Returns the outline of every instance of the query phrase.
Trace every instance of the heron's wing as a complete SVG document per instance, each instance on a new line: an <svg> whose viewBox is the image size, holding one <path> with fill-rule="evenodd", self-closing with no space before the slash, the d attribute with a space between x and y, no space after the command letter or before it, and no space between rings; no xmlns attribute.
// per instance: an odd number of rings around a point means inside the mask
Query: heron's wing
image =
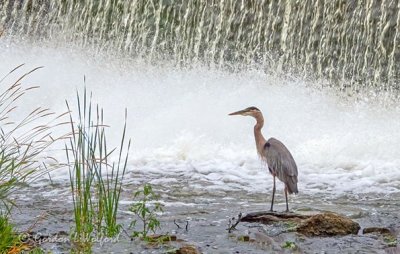
<svg viewBox="0 0 400 254"><path fill-rule="evenodd" d="M264 146L264 158L266 159L269 169L282 181L287 184L289 188L289 192L297 192L297 179L298 173L297 166L291 154L284 144L278 140L274 138L270 138Z"/></svg>

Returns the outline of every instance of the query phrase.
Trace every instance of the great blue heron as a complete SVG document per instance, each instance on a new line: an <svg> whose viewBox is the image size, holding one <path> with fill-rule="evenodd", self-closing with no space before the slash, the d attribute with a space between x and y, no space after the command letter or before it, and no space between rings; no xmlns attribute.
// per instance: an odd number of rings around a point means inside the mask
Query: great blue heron
<svg viewBox="0 0 400 254"><path fill-rule="evenodd" d="M256 143L257 151L262 160L267 161L268 168L273 177L273 191L270 211L273 211L274 198L276 187L275 176L286 185L284 190L286 201L286 209L287 213L289 210L287 194L298 193L297 183L298 179L298 172L296 164L291 154L284 144L275 138L271 138L266 141L262 134L261 130L264 124L264 119L261 111L255 107L248 107L246 109L231 113L228 115L234 115L251 116L255 118L257 122L254 128L254 134Z"/></svg>

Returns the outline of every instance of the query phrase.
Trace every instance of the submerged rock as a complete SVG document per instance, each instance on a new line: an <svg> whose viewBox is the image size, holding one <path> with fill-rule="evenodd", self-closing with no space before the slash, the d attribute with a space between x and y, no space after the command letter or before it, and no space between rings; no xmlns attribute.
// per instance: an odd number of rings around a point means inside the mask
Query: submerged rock
<svg viewBox="0 0 400 254"><path fill-rule="evenodd" d="M303 221L296 227L296 231L303 234L307 236L333 236L353 234L357 234L360 229L360 225L348 218L331 212L327 212L320 214L314 215L307 219Z"/></svg>
<svg viewBox="0 0 400 254"><path fill-rule="evenodd" d="M271 237L263 233L259 232L255 232L254 235L254 242L259 243L257 244L271 246L272 250L275 251L281 251L282 249L280 245Z"/></svg>
<svg viewBox="0 0 400 254"><path fill-rule="evenodd" d="M147 236L147 240L150 242L166 242L177 241L177 237L174 235L167 235L153 234L155 235L151 235Z"/></svg>
<svg viewBox="0 0 400 254"><path fill-rule="evenodd" d="M382 236L385 243L390 247L396 247L397 245L397 238L396 236L390 229L381 227L371 227L367 228L364 228L363 230L363 234L377 234Z"/></svg>
<svg viewBox="0 0 400 254"><path fill-rule="evenodd" d="M376 227L371 227L367 228L364 228L363 230L363 234L375 233L384 234L392 234L390 230L388 228Z"/></svg>

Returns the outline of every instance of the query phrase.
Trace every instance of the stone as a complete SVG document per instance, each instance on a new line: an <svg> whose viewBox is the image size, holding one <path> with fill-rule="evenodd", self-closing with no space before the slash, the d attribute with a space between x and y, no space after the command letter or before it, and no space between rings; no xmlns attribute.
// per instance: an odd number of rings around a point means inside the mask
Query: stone
<svg viewBox="0 0 400 254"><path fill-rule="evenodd" d="M245 216L241 218L241 221L246 222L258 222L264 224L271 224L277 222L300 222L303 220L312 217L309 215L305 215L293 213L284 213L265 211L267 212L259 212L249 213L245 215Z"/></svg>
<svg viewBox="0 0 400 254"><path fill-rule="evenodd" d="M198 249L198 248L192 245L184 245L175 252L177 254L201 254L201 253Z"/></svg>
<svg viewBox="0 0 400 254"><path fill-rule="evenodd" d="M334 213L328 212L323 213L314 215L307 219L303 221L296 227L296 231L303 234L307 236L340 236L352 234L357 234L360 229L360 225L348 218Z"/></svg>
<svg viewBox="0 0 400 254"><path fill-rule="evenodd" d="M174 235L164 235L154 234L156 235L151 235L147 236L149 242L164 242L177 241L177 237Z"/></svg>
<svg viewBox="0 0 400 254"><path fill-rule="evenodd" d="M375 233L384 234L392 234L390 230L388 228L376 227L367 227L369 228L364 228L363 230L363 234Z"/></svg>
<svg viewBox="0 0 400 254"><path fill-rule="evenodd" d="M360 229L359 224L344 216L331 212L327 212L309 215L299 214L290 212L288 213L266 212L257 212L253 213L250 213L241 218L241 221L250 222L256 222L266 224L272 224L282 222L291 226L286 230L293 231L309 236L336 236L352 234L357 234Z"/></svg>

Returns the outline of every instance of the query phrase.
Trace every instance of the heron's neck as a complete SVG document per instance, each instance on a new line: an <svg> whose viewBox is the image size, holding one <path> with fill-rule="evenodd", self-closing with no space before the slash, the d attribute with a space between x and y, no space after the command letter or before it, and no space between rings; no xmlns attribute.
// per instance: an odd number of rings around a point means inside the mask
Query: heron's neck
<svg viewBox="0 0 400 254"><path fill-rule="evenodd" d="M266 142L266 141L263 135L262 134L261 130L264 124L264 119L261 113L255 116L257 122L254 128L255 141L256 141L257 152L261 155L263 151L264 146Z"/></svg>

